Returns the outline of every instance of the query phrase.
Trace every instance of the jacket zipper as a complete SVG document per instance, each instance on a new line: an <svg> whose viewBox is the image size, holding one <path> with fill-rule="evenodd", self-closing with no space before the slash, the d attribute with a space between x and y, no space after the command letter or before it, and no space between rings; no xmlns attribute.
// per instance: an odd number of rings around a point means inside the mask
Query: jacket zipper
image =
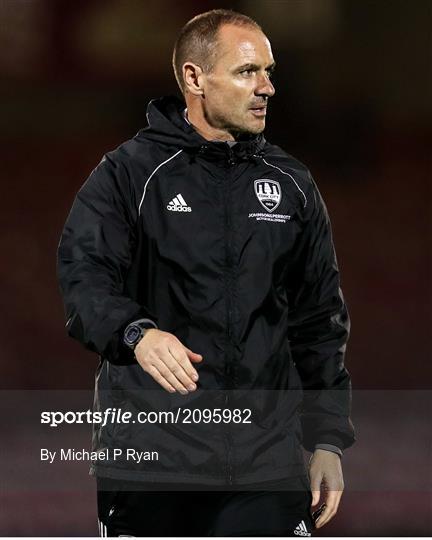
<svg viewBox="0 0 432 540"><path fill-rule="evenodd" d="M228 388L231 388L233 380L232 377L233 372L231 368L233 360L232 355L232 318L233 314L231 288L232 288L232 266L233 264L231 238L231 170L235 162L233 153L231 148L229 148L228 167L228 171L224 183L224 218L225 240L225 264L226 286L226 341L225 364L226 381L228 383ZM231 486L234 482L234 475L232 459L232 438L230 425L228 423L226 432L227 464L226 473L227 471L227 481ZM229 392L227 391L225 395L225 407L229 409Z"/></svg>

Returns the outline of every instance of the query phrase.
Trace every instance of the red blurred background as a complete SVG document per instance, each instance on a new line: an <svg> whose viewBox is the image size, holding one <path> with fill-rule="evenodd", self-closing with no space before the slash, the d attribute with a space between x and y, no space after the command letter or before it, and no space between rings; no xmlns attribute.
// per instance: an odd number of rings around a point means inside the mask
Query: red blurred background
<svg viewBox="0 0 432 540"><path fill-rule="evenodd" d="M269 109L266 138L309 165L330 211L344 292L353 322L346 363L354 384L353 420L358 430L358 443L344 454L346 489L338 515L318 535L432 535L432 432L431 428L432 360L429 346L432 314L431 257L431 53L432 3L428 0L312 0L211 2L154 0L0 0L0 147L2 190L0 215L3 259L0 269L2 292L1 359L3 404L21 403L16 417L32 402L35 390L91 390L98 358L65 336L63 309L55 275L55 256L59 235L76 191L106 151L111 150L146 125L146 105L151 98L178 92L171 66L172 46L181 27L195 14L217 7L233 8L254 17L268 34L277 64L275 79L276 92ZM9 416L2 419L7 436L2 438L3 467L9 459L8 482L0 489L0 535L42 535L89 536L97 534L94 486L84 463L67 487L51 489L48 478L42 490L28 480L25 488L14 484L14 474L27 469L22 432L26 424L11 425ZM30 446L37 441L37 424L26 441ZM83 446L88 445L87 432L77 436ZM366 474L371 482L361 484Z"/></svg>

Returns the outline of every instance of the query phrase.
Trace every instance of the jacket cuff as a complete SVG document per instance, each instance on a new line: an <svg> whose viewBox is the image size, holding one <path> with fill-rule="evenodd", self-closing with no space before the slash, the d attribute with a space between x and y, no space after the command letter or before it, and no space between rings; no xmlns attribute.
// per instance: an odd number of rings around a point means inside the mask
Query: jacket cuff
<svg viewBox="0 0 432 540"><path fill-rule="evenodd" d="M341 449L337 446L329 444L323 444L319 443L315 445L315 450L317 449L321 449L333 452L337 454L341 457L342 457L343 453Z"/></svg>
<svg viewBox="0 0 432 540"><path fill-rule="evenodd" d="M313 452L317 444L322 444L331 445L343 450L348 446L344 444L344 439L340 436L334 432L330 433L320 433L315 435L317 436L311 439L305 447L309 451Z"/></svg>
<svg viewBox="0 0 432 540"><path fill-rule="evenodd" d="M158 329L158 327L156 323L152 320L148 318L141 318L139 319L135 319L129 322L126 326L123 331L131 324L141 324L143 327L148 328L153 328Z"/></svg>

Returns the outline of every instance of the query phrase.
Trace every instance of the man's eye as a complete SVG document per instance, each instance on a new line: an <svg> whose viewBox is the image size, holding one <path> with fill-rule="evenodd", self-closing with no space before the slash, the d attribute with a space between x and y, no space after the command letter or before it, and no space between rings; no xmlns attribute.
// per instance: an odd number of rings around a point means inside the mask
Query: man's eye
<svg viewBox="0 0 432 540"><path fill-rule="evenodd" d="M256 70L252 69L246 69L248 70L244 70L240 73L242 74L246 73L247 74L255 73L253 72Z"/></svg>

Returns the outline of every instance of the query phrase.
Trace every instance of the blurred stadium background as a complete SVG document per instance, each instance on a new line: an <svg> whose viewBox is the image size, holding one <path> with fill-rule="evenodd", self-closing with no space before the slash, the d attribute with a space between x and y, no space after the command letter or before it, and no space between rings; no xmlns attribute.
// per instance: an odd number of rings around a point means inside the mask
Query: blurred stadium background
<svg viewBox="0 0 432 540"><path fill-rule="evenodd" d="M76 191L105 153L133 135L144 125L147 101L160 95L178 93L171 65L172 46L179 30L195 14L218 7L232 8L256 18L271 40L277 65L275 78L276 92L269 108L266 137L308 165L326 201L331 216L343 287L352 318L352 332L346 360L355 388L353 420L358 430L358 442L344 457L346 489L338 515L317 536L432 535L431 324L431 99L432 3L428 0L241 0L228 2L151 0L0 0L0 148L2 189L0 218L3 260L0 269L2 287L1 364L2 411L0 536L89 536L97 534L94 484L84 463L76 466L53 484L50 470L37 463L42 428L27 412L46 391L91 390L97 358L65 335L63 312L55 275L55 254L60 232ZM64 443L80 448L89 444L88 431L64 431Z"/></svg>

